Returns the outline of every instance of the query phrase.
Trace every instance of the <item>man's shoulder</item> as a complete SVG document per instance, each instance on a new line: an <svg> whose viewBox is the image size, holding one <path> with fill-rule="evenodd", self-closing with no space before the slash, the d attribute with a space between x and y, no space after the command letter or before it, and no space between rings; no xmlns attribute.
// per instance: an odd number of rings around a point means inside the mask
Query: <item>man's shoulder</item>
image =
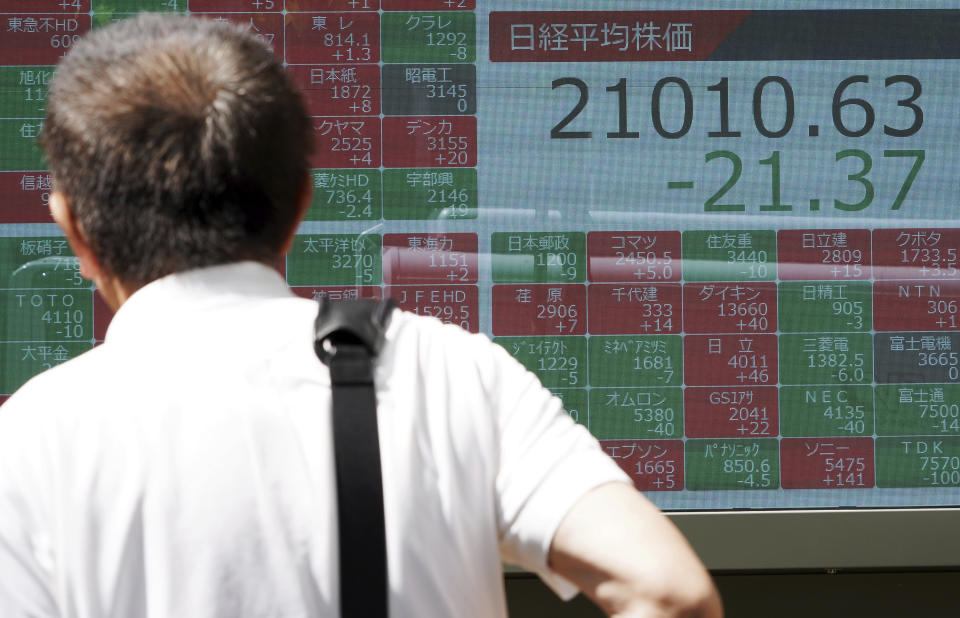
<svg viewBox="0 0 960 618"><path fill-rule="evenodd" d="M434 317L418 315L407 311L394 311L387 333L387 353L394 353L413 360L414 354L418 354L417 359L421 364L432 358L455 357L462 363L479 364L499 363L509 356L503 348L495 343L484 333L472 332L455 324L444 322Z"/></svg>
<svg viewBox="0 0 960 618"><path fill-rule="evenodd" d="M501 407L508 402L500 400L500 395L523 390L539 384L535 376L512 356L511 352L482 333L470 332L454 324L445 323L435 318L397 311L394 315L387 333L387 341L381 359L381 376L398 388L407 389L417 385L425 385L434 393L454 393L458 400L472 400L471 405L493 405L494 400L498 401L495 407Z"/></svg>
<svg viewBox="0 0 960 618"><path fill-rule="evenodd" d="M392 312L387 329L388 338L409 337L413 335L428 337L441 336L445 332L451 333L454 337L470 335L465 330L430 316L421 315L405 310L397 308Z"/></svg>
<svg viewBox="0 0 960 618"><path fill-rule="evenodd" d="M97 384L96 378L110 374L104 360L109 356L102 345L53 367L33 377L18 389L0 408L0 467L10 476L11 465L25 474L36 472L51 462L49 458L39 457L38 453L56 452L59 456L77 440L88 419L102 409L97 394L104 388ZM15 478L2 479L1 484L15 483Z"/></svg>

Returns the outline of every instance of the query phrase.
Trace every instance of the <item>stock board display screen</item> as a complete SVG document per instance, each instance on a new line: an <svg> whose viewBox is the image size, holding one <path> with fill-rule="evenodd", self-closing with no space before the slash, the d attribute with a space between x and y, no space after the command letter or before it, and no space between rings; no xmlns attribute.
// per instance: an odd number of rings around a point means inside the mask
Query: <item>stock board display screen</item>
<svg viewBox="0 0 960 618"><path fill-rule="evenodd" d="M960 504L960 224L956 220L960 174L960 3L809 2L803 3L726 3L732 10L716 10L713 2L404 0L0 0L0 268L5 285L0 291L0 391L9 394L33 374L88 350L102 340L111 315L78 268L46 209L51 184L34 138L42 129L46 91L57 60L86 31L143 10L181 12L243 24L271 45L301 88L314 123L313 202L282 269L294 292L307 297L395 297L402 308L486 333L540 378L656 503L668 509L942 506Z"/></svg>

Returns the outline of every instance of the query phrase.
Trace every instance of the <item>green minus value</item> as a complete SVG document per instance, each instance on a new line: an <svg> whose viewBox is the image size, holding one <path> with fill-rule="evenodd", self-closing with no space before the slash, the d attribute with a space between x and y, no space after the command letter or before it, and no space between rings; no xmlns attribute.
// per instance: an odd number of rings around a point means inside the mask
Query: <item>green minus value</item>
<svg viewBox="0 0 960 618"><path fill-rule="evenodd" d="M668 181L667 185L668 189L690 189L694 188L694 182L690 181Z"/></svg>

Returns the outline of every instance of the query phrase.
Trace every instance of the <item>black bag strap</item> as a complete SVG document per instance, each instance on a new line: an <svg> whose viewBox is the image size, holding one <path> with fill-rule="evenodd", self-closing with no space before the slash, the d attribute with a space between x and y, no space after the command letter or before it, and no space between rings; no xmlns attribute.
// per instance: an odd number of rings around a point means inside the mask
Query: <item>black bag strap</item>
<svg viewBox="0 0 960 618"><path fill-rule="evenodd" d="M320 360L329 366L332 386L332 415L338 514L341 611L341 618L388 618L388 574L381 466L373 376L375 359L380 350L394 304L392 300L381 301L369 300L331 301L322 298L315 326L315 350Z"/></svg>

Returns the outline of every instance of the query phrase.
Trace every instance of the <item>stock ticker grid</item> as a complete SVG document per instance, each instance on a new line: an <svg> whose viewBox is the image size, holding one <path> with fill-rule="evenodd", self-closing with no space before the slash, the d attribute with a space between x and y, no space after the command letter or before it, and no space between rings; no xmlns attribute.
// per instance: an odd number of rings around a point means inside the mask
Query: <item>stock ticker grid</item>
<svg viewBox="0 0 960 618"><path fill-rule="evenodd" d="M35 140L42 128L46 91L57 61L86 31L144 10L177 12L243 24L272 46L302 90L315 126L314 201L281 268L294 292L306 297L394 297L402 308L486 333L539 377L649 495L664 508L911 506L956 504L960 477L960 227L954 222L960 175L960 121L956 103L960 85L960 5L956 10L817 2L808 10L711 10L709 2L496 2L451 0L0 0L0 273L0 392L8 394L36 373L101 343L112 315L86 280L46 211L51 182Z"/></svg>

